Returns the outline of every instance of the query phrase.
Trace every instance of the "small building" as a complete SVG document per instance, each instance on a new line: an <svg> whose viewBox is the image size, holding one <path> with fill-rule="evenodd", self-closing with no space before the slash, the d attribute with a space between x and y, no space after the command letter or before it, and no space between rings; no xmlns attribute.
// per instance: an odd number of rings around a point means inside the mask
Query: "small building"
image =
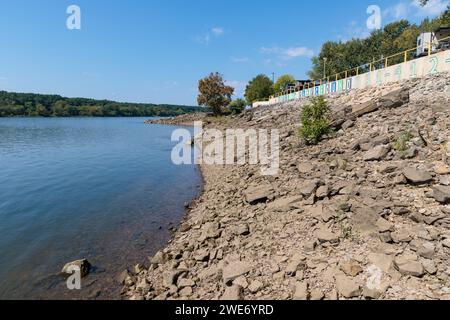
<svg viewBox="0 0 450 320"><path fill-rule="evenodd" d="M297 80L293 83L291 83L287 85L285 91L298 91L308 86L308 84L312 85L314 83L310 80Z"/></svg>
<svg viewBox="0 0 450 320"><path fill-rule="evenodd" d="M439 27L434 33L437 41L441 43L442 42L450 42L450 27Z"/></svg>
<svg viewBox="0 0 450 320"><path fill-rule="evenodd" d="M436 50L439 51L450 49L450 27L441 27L434 32L435 38L438 43Z"/></svg>

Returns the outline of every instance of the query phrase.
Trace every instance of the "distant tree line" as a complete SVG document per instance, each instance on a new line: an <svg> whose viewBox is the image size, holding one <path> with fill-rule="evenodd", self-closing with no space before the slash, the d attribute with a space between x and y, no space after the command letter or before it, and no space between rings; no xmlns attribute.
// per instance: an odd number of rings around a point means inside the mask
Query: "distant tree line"
<svg viewBox="0 0 450 320"><path fill-rule="evenodd" d="M192 113L200 111L199 107L162 104L161 105L151 104L124 103L106 100L100 100L81 98L67 98L56 95L51 95L20 93L16 93L0 91L0 117L21 116L60 117L74 117L78 116L89 117L134 117L143 116L147 117L158 116L163 117L170 116L174 116L187 113Z"/></svg>

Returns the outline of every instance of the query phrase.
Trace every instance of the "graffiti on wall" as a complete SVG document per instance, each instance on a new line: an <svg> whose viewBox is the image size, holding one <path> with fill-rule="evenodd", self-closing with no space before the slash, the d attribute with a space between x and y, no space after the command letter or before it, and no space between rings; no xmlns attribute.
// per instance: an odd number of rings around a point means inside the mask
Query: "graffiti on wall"
<svg viewBox="0 0 450 320"><path fill-rule="evenodd" d="M368 87L379 86L390 83L430 75L441 72L450 72L450 49L430 56L424 57L370 72L356 76L327 83L311 88L281 96L272 98L269 103L277 103L300 99L308 97L329 94L338 93L355 89L363 89Z"/></svg>

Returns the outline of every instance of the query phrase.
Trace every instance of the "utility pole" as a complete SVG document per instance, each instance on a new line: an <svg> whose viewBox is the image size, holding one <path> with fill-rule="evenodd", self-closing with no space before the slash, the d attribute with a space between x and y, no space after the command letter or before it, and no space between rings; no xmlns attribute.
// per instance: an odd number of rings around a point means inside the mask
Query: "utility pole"
<svg viewBox="0 0 450 320"><path fill-rule="evenodd" d="M272 80L274 84L275 82L275 74L273 71L272 76Z"/></svg>
<svg viewBox="0 0 450 320"><path fill-rule="evenodd" d="M325 57L323 58L324 62L324 74L323 78L326 79L326 66L327 58Z"/></svg>

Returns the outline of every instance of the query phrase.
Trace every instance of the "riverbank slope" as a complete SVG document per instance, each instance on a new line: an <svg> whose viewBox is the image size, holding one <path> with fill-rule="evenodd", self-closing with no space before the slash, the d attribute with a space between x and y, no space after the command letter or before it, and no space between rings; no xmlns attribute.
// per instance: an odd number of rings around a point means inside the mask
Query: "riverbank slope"
<svg viewBox="0 0 450 320"><path fill-rule="evenodd" d="M307 101L298 101L254 109L236 117L222 118L209 123L207 127L222 130L229 128L279 129L280 133L280 173L276 176L260 176L260 166L247 165L239 166L201 166L205 182L204 194L192 204L185 220L176 231L168 246L150 259L148 266L138 266L124 276L124 297L130 299L283 299L450 299L450 79L446 73L389 86L357 91L326 98L332 109L335 132L316 146L306 146L298 134L301 109Z"/></svg>

